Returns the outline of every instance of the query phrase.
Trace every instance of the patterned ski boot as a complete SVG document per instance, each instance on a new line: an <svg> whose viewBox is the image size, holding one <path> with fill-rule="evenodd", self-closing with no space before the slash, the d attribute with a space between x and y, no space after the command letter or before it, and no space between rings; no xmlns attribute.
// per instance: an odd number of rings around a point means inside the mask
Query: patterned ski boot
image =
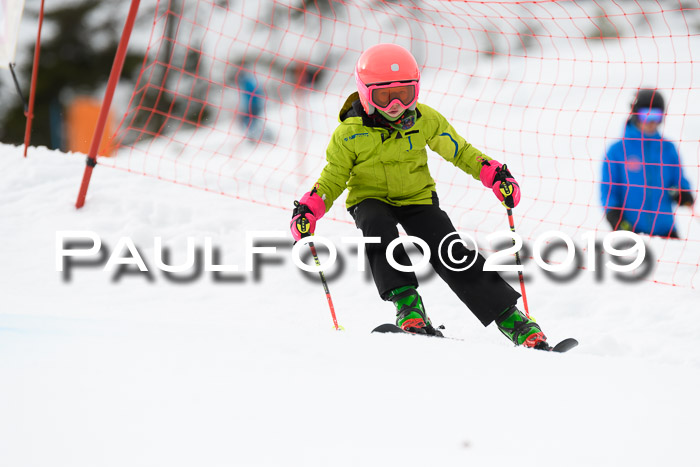
<svg viewBox="0 0 700 467"><path fill-rule="evenodd" d="M426 313L420 296L414 286L405 286L392 290L389 295L389 299L395 304L396 310L396 324L404 330L412 333L438 336L442 337L442 333L433 327Z"/></svg>
<svg viewBox="0 0 700 467"><path fill-rule="evenodd" d="M514 306L512 306L504 311L496 320L497 327L504 335L516 345L521 345L528 348L533 348L543 350L551 349L547 342L546 337L537 323L526 316Z"/></svg>

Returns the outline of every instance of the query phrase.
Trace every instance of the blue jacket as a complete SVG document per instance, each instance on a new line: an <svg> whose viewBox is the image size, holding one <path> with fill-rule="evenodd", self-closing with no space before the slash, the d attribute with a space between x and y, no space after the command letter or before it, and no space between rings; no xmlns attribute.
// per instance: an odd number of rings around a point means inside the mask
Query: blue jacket
<svg viewBox="0 0 700 467"><path fill-rule="evenodd" d="M662 138L658 132L652 135L642 135L641 131L632 123L628 123L622 140L616 142L609 148L602 167L601 199L604 209L618 208L623 210L622 218L633 226L634 232L665 236L674 230L673 201L669 193L673 189L690 190L690 183L683 177L678 153L673 143Z"/></svg>
<svg viewBox="0 0 700 467"><path fill-rule="evenodd" d="M252 118L256 118L261 115L263 108L263 100L264 98L262 86L258 84L257 79L251 75L246 74L241 79L242 83L241 104L241 111L243 114L243 118L247 121Z"/></svg>

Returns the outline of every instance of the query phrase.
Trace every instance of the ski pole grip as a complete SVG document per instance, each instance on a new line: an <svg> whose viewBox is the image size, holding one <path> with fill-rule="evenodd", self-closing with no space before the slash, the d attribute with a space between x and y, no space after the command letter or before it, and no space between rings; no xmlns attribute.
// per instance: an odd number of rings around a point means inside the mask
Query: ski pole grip
<svg viewBox="0 0 700 467"><path fill-rule="evenodd" d="M515 208L515 200L513 195L515 191L512 180L512 176L509 171L506 164L504 164L496 170L494 180L500 182L499 189L500 193L503 198L502 204L509 210Z"/></svg>

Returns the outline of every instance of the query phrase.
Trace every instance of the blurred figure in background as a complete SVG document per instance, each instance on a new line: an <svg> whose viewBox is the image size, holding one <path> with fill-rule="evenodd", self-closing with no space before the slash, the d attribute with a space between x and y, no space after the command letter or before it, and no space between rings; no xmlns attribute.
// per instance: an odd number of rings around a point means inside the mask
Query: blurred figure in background
<svg viewBox="0 0 700 467"><path fill-rule="evenodd" d="M633 102L623 138L609 148L603 163L602 174L601 197L607 220L614 230L624 230L664 237L679 238L674 225L674 204L692 206L694 202L689 182L684 178L678 153L674 144L661 136L658 130L665 113L664 99L660 92L654 89L639 89Z"/></svg>
<svg viewBox="0 0 700 467"><path fill-rule="evenodd" d="M251 140L260 141L263 134L263 103L264 95L262 87L254 75L244 71L240 71L237 77L240 91L240 108L239 113L246 137Z"/></svg>

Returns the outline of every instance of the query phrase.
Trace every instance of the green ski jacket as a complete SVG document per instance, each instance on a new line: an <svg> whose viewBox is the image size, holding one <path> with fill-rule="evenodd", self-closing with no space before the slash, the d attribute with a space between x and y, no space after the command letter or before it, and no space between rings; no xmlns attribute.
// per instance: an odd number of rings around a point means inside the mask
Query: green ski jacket
<svg viewBox="0 0 700 467"><path fill-rule="evenodd" d="M326 152L327 163L316 184L318 194L323 197L327 211L347 187L348 191L346 205L348 209L366 199L374 198L395 206L418 204L432 204L432 193L435 189L435 183L429 171L426 146L477 180L482 166L481 160L491 160L460 136L441 114L427 105L417 103L415 124L407 130L398 130L377 125L363 112L357 92L349 96L339 114L340 124L334 132Z"/></svg>

